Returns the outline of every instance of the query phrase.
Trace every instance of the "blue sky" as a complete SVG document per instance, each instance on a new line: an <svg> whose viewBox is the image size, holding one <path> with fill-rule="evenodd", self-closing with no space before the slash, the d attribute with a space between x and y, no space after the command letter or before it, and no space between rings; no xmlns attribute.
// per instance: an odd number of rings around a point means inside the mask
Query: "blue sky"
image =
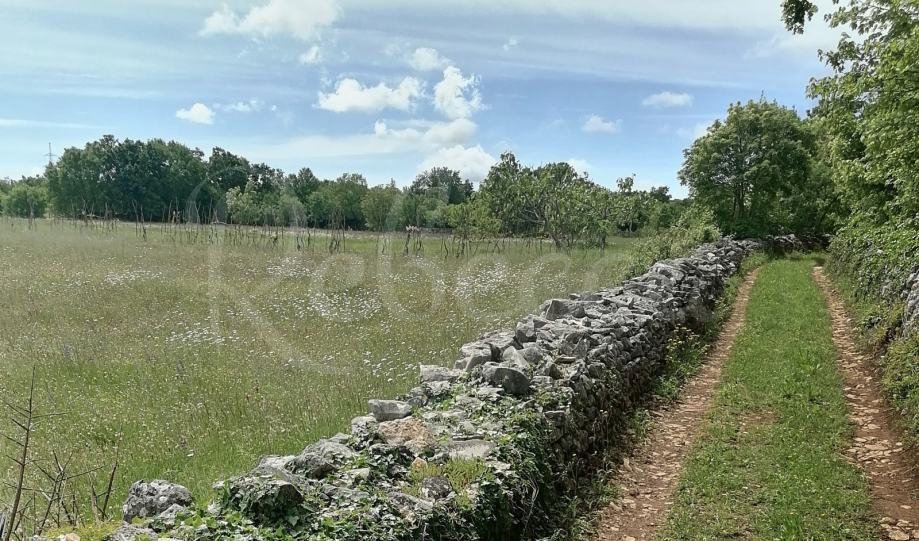
<svg viewBox="0 0 919 541"><path fill-rule="evenodd" d="M363 173L372 185L393 179L405 186L421 168L446 164L477 181L505 149L528 164L567 160L599 182L612 186L618 176L636 173L638 186L668 185L676 195L686 194L675 179L685 146L732 102L766 95L803 112L810 106L804 92L808 79L826 72L815 52L834 43L832 32L816 23L804 36L790 36L779 23L779 0L649 0L643 3L602 0L210 0L57 1L0 0L0 176L16 177L41 171L49 141L57 152L110 133L120 138L171 138L209 151L215 145L290 171L306 166L327 179L348 171Z"/></svg>

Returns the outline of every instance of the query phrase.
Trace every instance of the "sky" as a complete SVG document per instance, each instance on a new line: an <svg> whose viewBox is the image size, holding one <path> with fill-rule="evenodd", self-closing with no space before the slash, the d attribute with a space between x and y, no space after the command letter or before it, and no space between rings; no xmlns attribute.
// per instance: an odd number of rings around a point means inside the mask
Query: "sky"
<svg viewBox="0 0 919 541"><path fill-rule="evenodd" d="M418 172L437 165L451 167L478 182L505 150L527 164L567 161L601 184L613 186L618 177L635 174L637 187L667 185L677 197L687 193L677 180L683 150L734 102L767 97L805 113L811 105L805 94L809 78L827 73L816 52L835 43L834 33L818 21L802 36L792 36L780 22L780 0L648 0L643 2L599 0L147 0L0 0L0 178L41 173L50 142L55 155L109 133L119 138L176 140L209 153L214 145L291 172L307 166L324 179L346 172L361 172L371 184L409 184Z"/></svg>

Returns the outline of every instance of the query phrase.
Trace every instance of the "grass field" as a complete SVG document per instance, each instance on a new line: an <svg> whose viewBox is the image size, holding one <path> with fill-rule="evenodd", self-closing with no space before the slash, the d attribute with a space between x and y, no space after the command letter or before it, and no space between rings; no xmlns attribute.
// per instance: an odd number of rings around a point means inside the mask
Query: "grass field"
<svg viewBox="0 0 919 541"><path fill-rule="evenodd" d="M474 256L445 257L439 239L424 241L424 255L404 256L402 236L382 240L374 235L348 235L342 253L329 255L322 236L302 251L288 238L279 243L250 240L236 245L195 243L152 227L145 242L130 223L111 229L39 221L31 231L25 221L0 220L0 392L7 401L23 401L34 366L39 410L62 413L39 424L35 459L46 460L52 449L62 456L73 455L72 473L119 461L113 501L119 505L129 483L140 478L165 478L186 484L200 498L206 498L212 481L248 469L261 454L297 452L312 440L346 429L350 418L365 411L367 398L396 396L414 383L419 363L451 365L459 346L485 331L510 325L546 298L614 283L627 272L635 240L621 239L605 252L585 251L565 255L511 242L497 255L483 248ZM96 486L103 485L106 472L99 472Z"/></svg>
<svg viewBox="0 0 919 541"><path fill-rule="evenodd" d="M772 261L761 270L750 299L746 323L728 360L707 429L691 455L678 488L675 505L659 539L874 539L876 534L870 514L868 486L857 468L842 457L850 432L830 328L830 320L824 301L810 274L814 262L804 259Z"/></svg>

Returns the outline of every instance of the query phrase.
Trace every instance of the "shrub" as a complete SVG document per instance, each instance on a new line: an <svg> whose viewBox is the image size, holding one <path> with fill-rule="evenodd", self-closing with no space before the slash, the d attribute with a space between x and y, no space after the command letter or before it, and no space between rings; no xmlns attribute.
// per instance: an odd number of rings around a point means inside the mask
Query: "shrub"
<svg viewBox="0 0 919 541"><path fill-rule="evenodd" d="M3 213L10 216L23 217L43 217L48 207L48 197L46 187L39 185L34 185L22 183L17 183L11 189L8 195L3 198Z"/></svg>

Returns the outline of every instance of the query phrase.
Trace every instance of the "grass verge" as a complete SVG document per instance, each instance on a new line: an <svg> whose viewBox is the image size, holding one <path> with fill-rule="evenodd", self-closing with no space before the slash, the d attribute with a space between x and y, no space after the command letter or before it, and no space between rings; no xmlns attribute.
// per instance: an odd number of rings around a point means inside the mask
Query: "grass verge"
<svg viewBox="0 0 919 541"><path fill-rule="evenodd" d="M856 467L846 462L841 453L850 434L826 306L810 274L813 260L801 259L772 261L761 270L748 307L746 323L733 348L706 429L686 465L668 522L660 532L659 539L874 539L867 484Z"/></svg>

